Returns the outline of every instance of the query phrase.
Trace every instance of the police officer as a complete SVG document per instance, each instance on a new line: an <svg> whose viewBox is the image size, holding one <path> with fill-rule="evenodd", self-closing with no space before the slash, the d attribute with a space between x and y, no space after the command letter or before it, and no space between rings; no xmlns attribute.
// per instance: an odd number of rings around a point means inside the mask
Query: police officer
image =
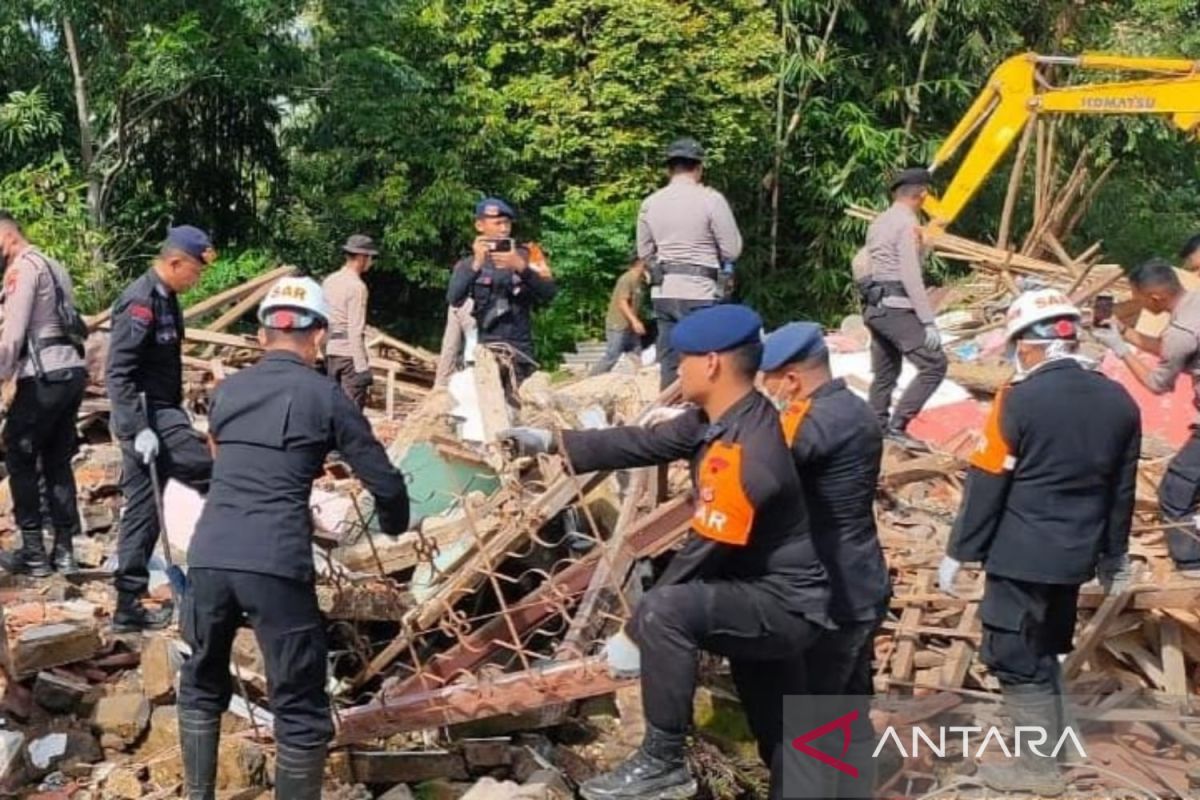
<svg viewBox="0 0 1200 800"><path fill-rule="evenodd" d="M110 343L106 371L113 430L123 455L121 487L124 498L115 581L118 597L112 627L118 633L165 627L172 617L171 609L148 610L139 603L149 584L148 563L161 531L148 464L155 460L160 479L174 478L199 490L206 490L213 463L204 437L194 429L182 405L182 345L184 322L177 295L196 284L206 264L216 257L207 233L187 225L172 228L152 267L124 291L113 306Z"/></svg>
<svg viewBox="0 0 1200 800"><path fill-rule="evenodd" d="M323 290L330 308L329 340L325 356L326 373L337 382L360 409L365 407L373 379L366 347L365 332L368 301L368 290L362 276L370 269L378 251L371 237L357 234L349 237L342 248L346 258L343 267L324 279Z"/></svg>
<svg viewBox="0 0 1200 800"><path fill-rule="evenodd" d="M733 677L764 761L772 766L773 797L781 793L782 695L801 693L803 672L796 664L821 631L828 627L829 585L813 546L803 494L773 405L753 387L762 352L760 318L751 309L738 305L720 305L692 313L675 327L671 343L681 355L679 378L683 397L698 406L652 427L623 427L594 431L563 431L563 453L577 472L646 466L690 458L697 502L689 539L635 609L627 634L640 650L642 695L647 725L642 747L618 767L583 784L582 795L589 800L691 796L697 787L684 762L685 737L692 719L698 651L705 650L729 657ZM529 453L551 449L550 431L523 428L508 433Z"/></svg>
<svg viewBox="0 0 1200 800"><path fill-rule="evenodd" d="M1200 272L1200 234L1195 234L1186 240L1180 251L1179 256L1181 260L1181 268L1191 272Z"/></svg>
<svg viewBox="0 0 1200 800"><path fill-rule="evenodd" d="M866 248L869 259L869 278L858 283L864 304L864 320L872 335L872 369L874 374L869 393L869 402L887 436L908 447L924 447L906 434L907 426L936 390L945 376L948 365L922 276L922 252L917 212L926 197L931 180L928 171L921 167L902 170L889 184L893 199L891 207L872 222L867 231ZM896 387L905 357L917 368L917 375L891 411L892 395Z"/></svg>
<svg viewBox="0 0 1200 800"><path fill-rule="evenodd" d="M658 326L657 355L660 365L660 382L664 388L675 381L680 355L672 346L671 330L690 313L723 299L719 284L730 279L732 266L742 251L742 238L729 204L720 192L702 183L705 154L700 144L692 138L682 138L671 143L666 152L669 183L645 199L641 206L637 227L637 254L650 268L652 302Z"/></svg>
<svg viewBox="0 0 1200 800"><path fill-rule="evenodd" d="M1139 410L1123 387L1078 360L1079 310L1058 290L1038 290L1020 296L1009 310L1006 332L1017 378L996 397L980 448L971 456L964 498L939 573L939 587L952 594L961 562L981 561L987 577L980 612L984 630L980 656L1000 682L1008 712L1016 726L1041 727L1048 733L1047 754L1059 741L1068 719L1060 699L1064 689L1059 657L1071 649L1080 585L1097 575L1108 591L1117 591L1129 581L1128 539L1134 506L1141 433ZM978 775L991 789L1057 796L1065 789L1054 758L1039 757L1026 747L1015 762L980 766Z"/></svg>
<svg viewBox="0 0 1200 800"><path fill-rule="evenodd" d="M315 592L309 493L328 453L336 447L374 496L381 528L394 535L407 529L409 506L403 475L392 466L360 410L332 381L314 369L326 332L329 314L319 286L309 278L284 278L271 289L259 308L259 340L267 350L261 362L223 381L214 396L209 425L216 455L212 490L197 525L188 556L189 599L180 624L193 652L180 673L179 719L187 799L213 800L221 717L231 698L230 652L237 629L248 619L264 656L277 745L275 797L291 800L319 800L327 744L334 733L325 691L327 644Z"/></svg>
<svg viewBox="0 0 1200 800"><path fill-rule="evenodd" d="M1170 322L1160 338L1148 336L1133 329L1123 329L1118 321L1112 320L1110 327L1094 329L1093 335L1113 350L1139 382L1156 395L1173 392L1180 374L1187 373L1192 379L1194 396L1193 403L1200 411L1200 291L1185 291L1173 267L1163 259L1152 259L1138 267L1129 277L1135 299L1142 308L1152 313L1170 313ZM1159 488L1160 513L1168 523L1189 522L1195 512L1200 491L1200 419L1192 427L1192 436L1171 461ZM1168 549L1178 571L1186 577L1200 580L1200 545L1195 527L1166 530ZM1134 348L1156 354L1160 359L1153 369L1135 355Z"/></svg>
<svg viewBox="0 0 1200 800"><path fill-rule="evenodd" d="M446 298L451 307L458 307L469 301L477 327L479 344L505 344L515 351L513 370L517 386L533 373L536 363L533 356L532 311L539 305L551 302L557 291L556 284L547 267L534 265L530 248L516 243L511 237L515 213L510 205L500 198L491 197L480 200L475 209L475 227L478 234L472 245L472 254L455 263ZM510 393L515 387L506 379Z"/></svg>
<svg viewBox="0 0 1200 800"><path fill-rule="evenodd" d="M838 629L823 632L816 645L808 651L807 668L808 691L814 694L862 697L864 707L873 691L872 662L874 636L886 612L892 584L877 533L874 504L882 454L882 432L869 405L831 374L829 356L820 325L810 322L792 322L766 337L761 368L763 391L780 408L783 433L792 450L810 516L814 544L831 583L830 614ZM854 740L869 746L874 734L864 712L854 727ZM851 786L829 792L829 796L851 797ZM873 787L873 776L861 776L860 787ZM833 778L841 774L829 769L827 776Z"/></svg>
<svg viewBox="0 0 1200 800"><path fill-rule="evenodd" d="M81 532L71 460L77 449L76 418L86 383L82 342L71 337L71 323L77 320L70 277L65 269L26 240L17 222L9 214L0 211L0 265L4 265L3 328L0 337L0 383L16 378L16 390L4 430L6 465L9 473L14 517L21 534L21 548L4 564L9 571L43 577L49 574L51 565L62 574L77 571L71 540ZM48 563L43 538L41 482L45 482L48 507L54 531L53 548Z"/></svg>

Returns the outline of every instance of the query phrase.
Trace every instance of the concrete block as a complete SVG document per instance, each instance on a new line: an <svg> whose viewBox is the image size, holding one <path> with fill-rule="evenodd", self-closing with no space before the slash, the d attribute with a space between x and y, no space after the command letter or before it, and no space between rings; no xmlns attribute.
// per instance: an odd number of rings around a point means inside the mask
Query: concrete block
<svg viewBox="0 0 1200 800"><path fill-rule="evenodd" d="M129 693L103 697L98 702L92 718L93 724L102 734L117 737L127 746L133 744L147 728L151 714L151 705L144 695Z"/></svg>

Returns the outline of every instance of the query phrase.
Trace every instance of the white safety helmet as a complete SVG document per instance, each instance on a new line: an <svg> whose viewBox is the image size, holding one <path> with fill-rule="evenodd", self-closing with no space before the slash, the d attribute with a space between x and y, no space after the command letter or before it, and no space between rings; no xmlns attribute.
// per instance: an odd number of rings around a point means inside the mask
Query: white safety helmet
<svg viewBox="0 0 1200 800"><path fill-rule="evenodd" d="M1082 316L1080 311L1061 290L1054 289L1039 289L1021 294L1010 307L1007 313L1005 333L1009 343L1032 327L1039 326L1036 338L1050 340L1075 338L1078 334L1078 324ZM1053 326L1041 325L1052 321L1059 321Z"/></svg>
<svg viewBox="0 0 1200 800"><path fill-rule="evenodd" d="M311 278L285 277L275 283L260 304L258 311L259 322L265 327L280 329L306 329L318 324L327 327L329 320L329 309L321 286Z"/></svg>

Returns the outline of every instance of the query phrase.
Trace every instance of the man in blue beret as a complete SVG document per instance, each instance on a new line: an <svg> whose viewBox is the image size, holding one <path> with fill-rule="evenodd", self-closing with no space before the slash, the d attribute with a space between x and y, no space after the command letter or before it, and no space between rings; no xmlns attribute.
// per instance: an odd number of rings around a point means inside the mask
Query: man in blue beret
<svg viewBox="0 0 1200 800"><path fill-rule="evenodd" d="M115 582L118 596L112 623L115 633L164 628L171 620L171 609L148 610L141 603L149 582L148 562L161 533L149 465L154 462L163 483L169 476L200 490L206 490L213 464L205 437L194 429L183 405L181 345L184 333L184 321L177 295L194 286L216 254L206 231L185 224L171 229L152 267L125 290L113 306L106 375L111 407L111 426L121 448L123 459L121 486L125 504L121 521Z"/></svg>
<svg viewBox="0 0 1200 800"><path fill-rule="evenodd" d="M555 282L541 261L540 250L532 245L518 245L511 236L515 213L509 204L500 198L488 197L478 203L475 210L475 227L478 234L473 243L471 255L462 259L454 266L447 293L447 300L452 310L468 306L478 331L478 343L486 345L501 345L511 349L513 380L504 380L510 394L534 371L536 364L533 355L532 312L536 307L550 302L558 291ZM448 380L447 369L454 364L463 336L456 336L448 329L443 339L443 355L439 370L439 381ZM456 357L449 358L446 351L452 348ZM451 317L447 326L455 324Z"/></svg>
<svg viewBox="0 0 1200 800"><path fill-rule="evenodd" d="M812 322L791 322L766 337L761 368L763 389L781 411L781 425L793 456L811 518L814 544L831 582L830 612L838 630L824 631L806 659L809 693L864 698L873 694L872 661L874 635L885 614L891 593L890 577L878 537L873 506L881 464L882 432L871 407L831 373L829 354L820 325ZM874 775L862 769L857 779L829 769L828 797L871 797ZM852 730L852 740L859 748L872 747L873 733L864 707ZM873 764L873 758L853 762Z"/></svg>
<svg viewBox="0 0 1200 800"><path fill-rule="evenodd" d="M689 458L697 503L688 540L635 608L619 649L637 648L647 668L639 673L647 727L641 748L612 771L587 781L580 789L586 799L691 797L697 787L684 762L685 739L692 720L698 651L704 650L728 657L735 682L763 759L772 769L772 797L781 796L782 697L802 692L803 671L795 665L823 630L833 627L827 615L830 586L813 545L803 492L772 403L754 388L762 354L761 319L745 305L719 305L694 312L673 328L672 345L680 353L679 380L683 398L696 406L652 427L627 426L602 430L561 432L558 449L578 472L644 467ZM556 437L547 429L519 428L502 434L526 453L553 451Z"/></svg>

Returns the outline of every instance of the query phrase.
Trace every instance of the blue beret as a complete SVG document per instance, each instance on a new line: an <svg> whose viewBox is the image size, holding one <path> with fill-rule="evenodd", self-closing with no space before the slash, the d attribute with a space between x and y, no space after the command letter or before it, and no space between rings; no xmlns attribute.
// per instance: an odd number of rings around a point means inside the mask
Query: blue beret
<svg viewBox="0 0 1200 800"><path fill-rule="evenodd" d="M203 261L205 252L213 247L211 240L206 232L189 224L170 228L164 245L163 250L178 250L198 260Z"/></svg>
<svg viewBox="0 0 1200 800"><path fill-rule="evenodd" d="M806 359L827 352L822 327L814 322L791 322L769 334L765 340L761 369L768 372L778 369L790 363Z"/></svg>
<svg viewBox="0 0 1200 800"><path fill-rule="evenodd" d="M516 215L510 205L500 198L492 197L487 197L477 203L475 207L475 218L478 219L486 217L491 217L502 216L514 221Z"/></svg>
<svg viewBox="0 0 1200 800"><path fill-rule="evenodd" d="M688 315L672 329L670 339L671 348L682 354L699 354L728 351L748 343L761 341L762 320L754 310L744 305L730 304L721 304L700 309Z"/></svg>

